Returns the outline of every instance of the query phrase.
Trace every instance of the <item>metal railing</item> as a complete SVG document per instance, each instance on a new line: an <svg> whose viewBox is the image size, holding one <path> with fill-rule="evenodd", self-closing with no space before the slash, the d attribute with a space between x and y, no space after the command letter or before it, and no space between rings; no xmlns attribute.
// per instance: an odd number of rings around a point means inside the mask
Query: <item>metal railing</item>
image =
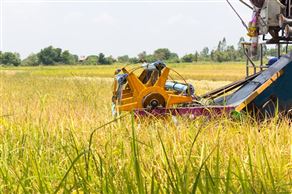
<svg viewBox="0 0 292 194"><path fill-rule="evenodd" d="M277 43L270 43L264 42L259 44L260 48L259 49L259 55L256 59L256 60L251 58L249 52L249 48L251 45L251 43L247 42L243 42L242 44L244 52L244 54L246 58L246 77L248 77L251 75L253 75L266 69L270 66L266 65L268 64L264 64L264 46L269 45L275 45L277 49L277 56L275 57L280 58L282 54L281 44L286 46L285 53L287 54L289 50L289 45L292 45L292 42L290 41L280 41Z"/></svg>

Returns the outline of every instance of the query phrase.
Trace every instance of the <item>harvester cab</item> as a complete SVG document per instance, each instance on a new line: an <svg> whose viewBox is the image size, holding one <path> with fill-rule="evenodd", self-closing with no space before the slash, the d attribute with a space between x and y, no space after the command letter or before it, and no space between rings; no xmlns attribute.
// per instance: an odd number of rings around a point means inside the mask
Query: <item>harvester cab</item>
<svg viewBox="0 0 292 194"><path fill-rule="evenodd" d="M188 115L193 118L197 116L206 115L219 115L230 112L253 111L262 116L273 116L277 111L281 112L290 113L292 108L292 52L288 54L288 47L292 42L292 0L251 0L249 4L243 0L239 1L252 10L252 20L246 25L229 1L226 0L242 21L247 30L250 41L242 43L245 56L246 56L246 76L245 78L200 96L195 95L195 90L193 86L185 81L185 79L161 61L153 63L144 63L138 67L129 70L129 66L116 70L115 75L112 101L113 105L113 115L123 111L133 111L139 115L152 115L156 116L163 115ZM278 56L274 57L265 65L263 52L264 45L275 45L278 49ZM170 74L170 71L174 71L177 75L175 80ZM286 46L286 54L282 55L283 45Z"/></svg>

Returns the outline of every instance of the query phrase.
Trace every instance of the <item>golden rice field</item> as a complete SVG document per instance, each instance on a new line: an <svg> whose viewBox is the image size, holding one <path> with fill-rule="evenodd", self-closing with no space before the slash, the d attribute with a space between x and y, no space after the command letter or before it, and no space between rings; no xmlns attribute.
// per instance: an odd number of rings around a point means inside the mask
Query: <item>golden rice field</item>
<svg viewBox="0 0 292 194"><path fill-rule="evenodd" d="M38 67L0 68L0 98L1 102L0 115L0 193L292 193L291 124L288 119L277 117L260 123L248 116L238 120L223 116L219 118L209 118L201 117L191 120L184 118L151 119L133 118L130 113L124 114L121 119L114 121L111 115L111 76L118 65L112 66L84 67L86 66ZM204 64L198 65L170 65L194 84L199 94L221 86L244 76L244 65L236 64L208 65Z"/></svg>
<svg viewBox="0 0 292 194"><path fill-rule="evenodd" d="M242 63L222 63L213 64L209 62L204 63L200 63L192 64L186 63L172 64L168 64L168 67L172 68L179 72L183 77L190 79L200 80L225 81L232 81L240 79L245 76L245 65ZM47 76L60 77L58 76L67 77L77 76L86 77L112 77L116 69L125 66L122 64L115 64L117 65L80 66L53 66L47 67L41 66L32 68L30 67L24 67L8 68L10 72L14 71L16 73L28 74L36 76ZM7 68L3 68L1 70L6 72Z"/></svg>

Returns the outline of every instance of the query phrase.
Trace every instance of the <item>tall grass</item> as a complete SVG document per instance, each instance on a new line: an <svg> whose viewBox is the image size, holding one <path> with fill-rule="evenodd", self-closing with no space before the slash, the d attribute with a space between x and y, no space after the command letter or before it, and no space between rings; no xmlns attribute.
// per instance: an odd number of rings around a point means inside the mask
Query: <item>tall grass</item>
<svg viewBox="0 0 292 194"><path fill-rule="evenodd" d="M2 73L0 93L1 102L0 121L0 193L7 193L157 193L292 193L292 165L290 155L291 133L291 127L288 120L284 118L275 118L259 123L248 117L238 120L233 120L227 117L213 118L199 117L193 120L186 118L178 118L176 123L170 118L149 120L141 118L136 118L130 113L123 115L119 122L112 120L110 107L111 83L109 79L77 79L60 76L56 78L34 76L27 74L7 75ZM205 89L205 81L201 87L197 81L199 93Z"/></svg>

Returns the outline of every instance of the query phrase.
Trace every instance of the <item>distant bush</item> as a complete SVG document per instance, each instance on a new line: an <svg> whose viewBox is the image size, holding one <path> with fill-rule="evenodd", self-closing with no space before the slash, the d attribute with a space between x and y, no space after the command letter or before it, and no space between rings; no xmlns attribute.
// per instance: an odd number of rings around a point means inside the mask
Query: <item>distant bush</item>
<svg viewBox="0 0 292 194"><path fill-rule="evenodd" d="M48 47L43 49L37 54L38 58L40 64L47 65L66 64L76 64L78 60L78 56L74 55L73 55L67 50L66 50L62 52L62 49L58 48L55 48L51 46Z"/></svg>
<svg viewBox="0 0 292 194"><path fill-rule="evenodd" d="M38 66L39 64L39 60L37 55L36 54L32 54L30 55L21 62L21 65L24 66Z"/></svg>
<svg viewBox="0 0 292 194"><path fill-rule="evenodd" d="M84 65L97 65L98 63L98 56L94 55L91 55L87 57L82 63Z"/></svg>
<svg viewBox="0 0 292 194"><path fill-rule="evenodd" d="M158 60L162 60L166 63L178 63L182 62L187 63L191 63L201 61L223 62L234 61L241 61L245 60L245 57L241 43L245 41L243 37L241 37L236 48L234 45L227 45L226 37L220 40L216 48L212 49L212 50L205 46L200 52L196 51L192 53L188 53L181 57L178 56L178 54L171 51L167 48L162 48L156 49L153 53L149 54L144 51L138 54L137 57L132 57L132 58L127 55L123 55L116 58L116 59L112 56L106 56L102 53L95 55L90 55L86 58L79 59L77 55L71 54L68 50L64 50L64 51L60 48L55 48L51 46L44 48L37 54L32 54L23 60L22 63L18 53L6 52L0 52L0 64L17 66L21 64L25 66L48 65L55 65L62 64L75 65L79 64L86 65L110 65L116 62L128 64L133 64L146 62L150 63ZM277 56L277 49L268 48L264 45L263 52L264 50L264 55L273 56ZM284 53L286 48L282 47L280 52ZM287 49L291 50L292 46Z"/></svg>
<svg viewBox="0 0 292 194"><path fill-rule="evenodd" d="M193 62L194 60L194 55L192 54L188 54L184 56L181 58L182 63L183 62Z"/></svg>
<svg viewBox="0 0 292 194"><path fill-rule="evenodd" d="M3 54L0 50L0 64L7 65L19 66L21 63L20 55L18 53L8 52L3 52Z"/></svg>

